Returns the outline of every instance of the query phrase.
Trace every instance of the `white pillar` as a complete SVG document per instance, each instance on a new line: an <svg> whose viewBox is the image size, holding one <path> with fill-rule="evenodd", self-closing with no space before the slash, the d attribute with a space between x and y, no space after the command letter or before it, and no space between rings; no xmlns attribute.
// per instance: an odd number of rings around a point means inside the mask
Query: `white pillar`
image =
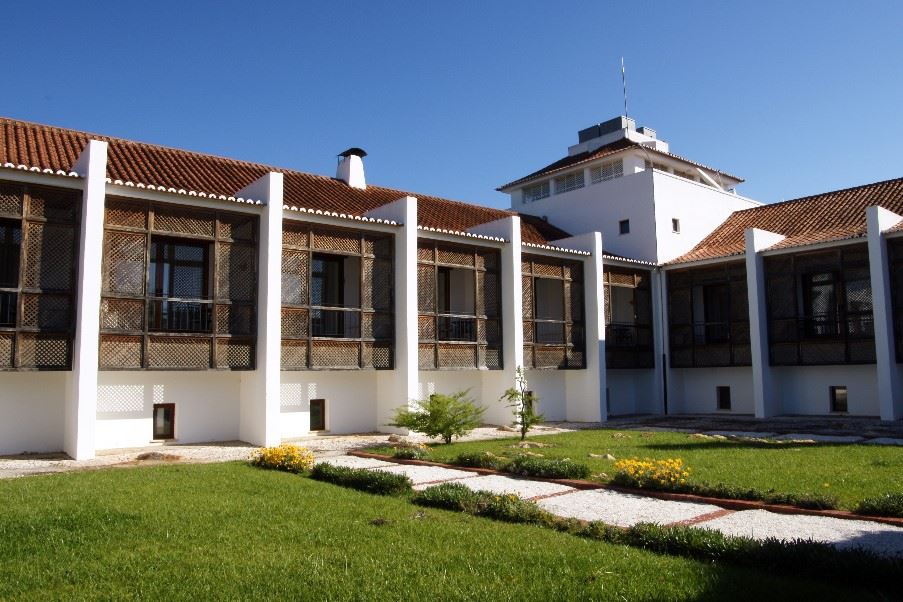
<svg viewBox="0 0 903 602"><path fill-rule="evenodd" d="M523 331L522 266L521 220L519 216L511 216L475 227L469 232L502 238L507 241L500 253L502 349L502 357L503 369L484 372L482 380L482 392L483 404L488 408L484 418L488 423L507 424L513 421L512 410L499 400L506 390L514 386L517 367L525 368L523 350L524 342Z"/></svg>
<svg viewBox="0 0 903 602"><path fill-rule="evenodd" d="M748 296L751 359L753 384L754 409L756 418L764 418L774 416L780 413L780 403L775 389L769 360L766 297L763 260L759 252L775 244L785 237L781 235L758 229L746 229L744 233L745 241L745 256Z"/></svg>
<svg viewBox="0 0 903 602"><path fill-rule="evenodd" d="M265 203L260 219L258 250L257 338L255 370L243 373L240 400L239 436L243 441L262 446L271 446L280 444L281 318L281 282L282 226L284 179L283 174L271 172L239 192L238 196L259 200Z"/></svg>
<svg viewBox="0 0 903 602"><path fill-rule="evenodd" d="M377 412L377 429L383 432L399 432L399 429L386 426L391 420L397 407L411 404L417 397L418 373L418 318L417 283L417 198L407 196L369 212L368 216L394 221L400 224L394 238L395 336L394 359L394 371L378 371Z"/></svg>
<svg viewBox="0 0 903 602"><path fill-rule="evenodd" d="M874 323L878 398L881 420L892 421L903 419L903 385L901 385L900 371L896 361L896 355L889 265L886 241L882 235L883 232L901 221L903 217L877 206L866 208L867 231Z"/></svg>
<svg viewBox="0 0 903 602"><path fill-rule="evenodd" d="M597 231L553 242L556 246L590 252L583 260L584 273L583 281L585 300L585 370L566 370L565 378L567 387L565 408L566 420L582 422L598 422L607 420L606 399L607 380L605 360L605 343L604 300L602 296L603 270L603 255L601 234Z"/></svg>
<svg viewBox="0 0 903 602"><path fill-rule="evenodd" d="M77 460L94 458L95 452L95 424L96 420L99 353L99 322L102 272L104 209L108 143L91 139L75 163L74 171L84 177L78 258L78 276L75 300L75 329L72 352L72 370L67 381L68 386L65 413L64 447L67 454Z"/></svg>
<svg viewBox="0 0 903 602"><path fill-rule="evenodd" d="M670 385L671 378L670 367L668 361L668 348L667 321L668 317L666 299L666 275L662 269L654 269L649 272L651 280L652 311L654 361L654 397L655 403L654 414L665 414L667 389Z"/></svg>

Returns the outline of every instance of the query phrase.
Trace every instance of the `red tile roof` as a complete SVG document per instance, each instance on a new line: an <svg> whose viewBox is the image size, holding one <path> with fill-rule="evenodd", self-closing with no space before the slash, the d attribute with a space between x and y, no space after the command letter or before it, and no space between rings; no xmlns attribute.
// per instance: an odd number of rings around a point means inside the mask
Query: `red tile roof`
<svg viewBox="0 0 903 602"><path fill-rule="evenodd" d="M364 190L353 188L333 178L255 163L22 121L0 117L0 167L5 163L45 169L70 171L90 138L109 142L107 173L109 179L234 197L237 192L267 173L273 171L285 174L285 204L311 209L342 213L357 217L406 195L418 197L418 225L430 228L464 231L477 225L517 214L513 212L425 195L370 185ZM525 243L545 244L570 235L538 218L522 215L522 238Z"/></svg>
<svg viewBox="0 0 903 602"><path fill-rule="evenodd" d="M669 263L682 263L741 254L745 251L744 230L748 228L756 228L784 235L785 239L774 245L772 249L788 248L865 236L866 232L865 209L870 206L879 205L898 214L903 214L903 178L889 180L734 212L717 228L690 251Z"/></svg>
<svg viewBox="0 0 903 602"><path fill-rule="evenodd" d="M623 138L592 151L580 153L560 159L528 175L498 187L499 191L521 184L541 176L547 176L583 164L616 154L629 149L640 149L647 152L670 158L723 175L739 182L743 182L743 179L674 154L660 150Z"/></svg>

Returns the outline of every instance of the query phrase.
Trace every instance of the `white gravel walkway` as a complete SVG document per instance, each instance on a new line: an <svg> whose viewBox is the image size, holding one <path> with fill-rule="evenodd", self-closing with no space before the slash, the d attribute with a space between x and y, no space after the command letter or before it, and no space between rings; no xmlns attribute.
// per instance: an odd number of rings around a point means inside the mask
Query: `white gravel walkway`
<svg viewBox="0 0 903 602"><path fill-rule="evenodd" d="M551 482L529 480L499 475L487 475L458 481L462 484L475 491L486 491L501 495L506 494L514 494L524 499L528 499L576 491L571 487Z"/></svg>
<svg viewBox="0 0 903 602"><path fill-rule="evenodd" d="M404 475L409 477L414 485L419 485L461 479L473 478L477 474L472 472L435 466L411 465L396 465L388 467L380 467L376 469L381 471Z"/></svg>
<svg viewBox="0 0 903 602"><path fill-rule="evenodd" d="M903 528L865 520L851 520L820 516L779 514L763 510L749 510L736 512L697 524L701 528L717 530L729 535L745 536L760 540L771 538L786 540L801 539L830 543L840 548L863 547L882 554L903 556Z"/></svg>
<svg viewBox="0 0 903 602"><path fill-rule="evenodd" d="M589 521L601 521L607 524L626 527L642 522L668 524L690 520L722 510L720 507L712 505L663 500L600 489L596 490L579 491L538 501L538 505L546 511L559 516Z"/></svg>

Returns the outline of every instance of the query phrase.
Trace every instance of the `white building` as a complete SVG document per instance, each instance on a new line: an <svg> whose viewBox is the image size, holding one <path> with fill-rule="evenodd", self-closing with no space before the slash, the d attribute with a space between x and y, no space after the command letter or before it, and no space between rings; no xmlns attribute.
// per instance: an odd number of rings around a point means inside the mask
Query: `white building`
<svg viewBox="0 0 903 602"><path fill-rule="evenodd" d="M0 118L0 454L64 450L75 458L91 457L96 450L147 445L153 441L197 442L238 439L268 445L319 430L340 433L384 430L394 408L432 393L466 389L486 407L489 422L507 423L510 411L497 401L522 365L548 419L598 422L611 414L718 411L758 415L839 411L899 420L903 412L894 316L898 225L903 208L903 180L762 207L732 192L742 180L672 155L651 130L620 119L587 129L565 159L507 186L514 211L505 211L368 185L360 148L342 153L335 178Z"/></svg>

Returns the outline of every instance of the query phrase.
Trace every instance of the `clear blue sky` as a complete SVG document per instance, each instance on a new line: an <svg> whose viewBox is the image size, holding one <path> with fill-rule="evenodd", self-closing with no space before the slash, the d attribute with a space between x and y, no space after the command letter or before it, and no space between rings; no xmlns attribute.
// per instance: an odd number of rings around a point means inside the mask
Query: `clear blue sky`
<svg viewBox="0 0 903 602"><path fill-rule="evenodd" d="M508 198L493 189L563 156L579 129L622 113L619 57L626 57L630 114L669 141L673 152L747 178L739 192L767 202L903 176L903 2L679 2L655 1L570 3L566 2L199 2L13 2L4 7L2 115L333 175L336 153L352 145L367 149L367 179L373 183L504 207Z"/></svg>

